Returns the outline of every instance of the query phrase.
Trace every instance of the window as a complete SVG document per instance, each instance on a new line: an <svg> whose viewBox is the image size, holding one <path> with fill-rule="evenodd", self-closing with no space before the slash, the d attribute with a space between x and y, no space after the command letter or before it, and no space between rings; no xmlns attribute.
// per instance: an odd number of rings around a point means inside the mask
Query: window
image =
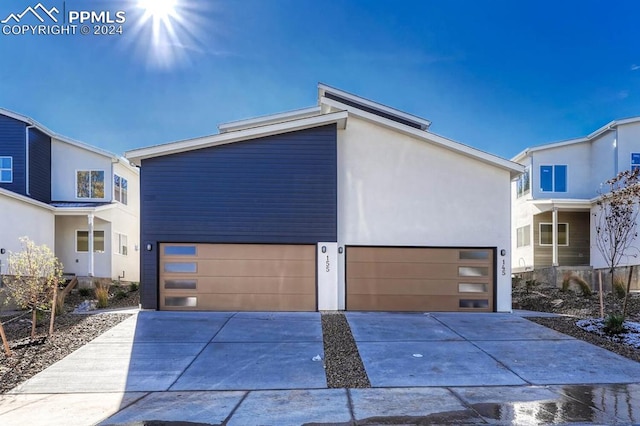
<svg viewBox="0 0 640 426"><path fill-rule="evenodd" d="M128 252L128 239L126 235L118 233L114 233L114 253L127 256Z"/></svg>
<svg viewBox="0 0 640 426"><path fill-rule="evenodd" d="M552 223L540 223L540 231L539 244L542 246L549 246L553 244L552 232L553 228ZM568 223L558 223L558 231L557 235L558 245L563 246L568 246L569 244L568 227L569 229Z"/></svg>
<svg viewBox="0 0 640 426"><path fill-rule="evenodd" d="M127 193L128 183L127 179L121 177L117 175L114 175L114 200L126 205L128 202Z"/></svg>
<svg viewBox="0 0 640 426"><path fill-rule="evenodd" d="M631 153L631 170L634 171L639 168L640 168L640 153Z"/></svg>
<svg viewBox="0 0 640 426"><path fill-rule="evenodd" d="M76 252L88 252L89 241L88 240L88 231L78 230L76 233ZM93 233L94 242L93 245L94 252L103 253L105 249L105 244L104 231L100 230L94 230Z"/></svg>
<svg viewBox="0 0 640 426"><path fill-rule="evenodd" d="M526 168L524 172L518 179L516 182L517 190L517 197L519 198L526 194L530 192L530 175L529 168Z"/></svg>
<svg viewBox="0 0 640 426"><path fill-rule="evenodd" d="M13 157L0 157L0 183L13 183Z"/></svg>
<svg viewBox="0 0 640 426"><path fill-rule="evenodd" d="M531 239L530 235L531 233L531 229L530 225L528 225L521 227L517 228L516 232L517 236L517 247L522 247L529 246L531 243Z"/></svg>
<svg viewBox="0 0 640 426"><path fill-rule="evenodd" d="M542 192L567 192L567 165L542 165L540 168L540 187Z"/></svg>
<svg viewBox="0 0 640 426"><path fill-rule="evenodd" d="M86 171L77 171L77 198L105 198L105 184L104 179L105 171L93 170Z"/></svg>

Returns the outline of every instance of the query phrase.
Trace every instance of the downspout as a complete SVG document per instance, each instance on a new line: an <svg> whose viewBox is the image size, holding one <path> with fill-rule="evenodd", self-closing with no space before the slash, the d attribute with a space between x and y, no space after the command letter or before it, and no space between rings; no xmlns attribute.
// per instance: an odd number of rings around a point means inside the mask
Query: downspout
<svg viewBox="0 0 640 426"><path fill-rule="evenodd" d="M614 131L615 131L614 142L613 141L614 149L614 172L613 176L617 176L619 172L619 168L618 147L618 131L617 126Z"/></svg>
<svg viewBox="0 0 640 426"><path fill-rule="evenodd" d="M29 167L30 159L29 155L30 151L30 136L29 129L37 127L33 125L28 125L25 129L25 187L25 194L30 196L30 179L29 181L30 169Z"/></svg>
<svg viewBox="0 0 640 426"><path fill-rule="evenodd" d="M88 262L88 276L93 278L94 274L94 239L93 235L94 231L94 215L92 211L88 215L88 255L89 253Z"/></svg>

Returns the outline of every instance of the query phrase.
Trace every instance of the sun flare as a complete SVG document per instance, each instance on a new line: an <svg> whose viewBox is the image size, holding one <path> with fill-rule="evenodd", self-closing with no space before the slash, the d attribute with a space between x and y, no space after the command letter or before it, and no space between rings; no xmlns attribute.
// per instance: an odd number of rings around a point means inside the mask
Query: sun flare
<svg viewBox="0 0 640 426"><path fill-rule="evenodd" d="M132 32L138 48L147 58L150 66L163 68L169 68L189 61L189 53L199 49L203 25L201 4L194 0L133 0L139 13L139 17Z"/></svg>
<svg viewBox="0 0 640 426"><path fill-rule="evenodd" d="M148 19L163 21L167 21L172 17L176 17L176 0L138 0L138 7L144 10L144 16Z"/></svg>

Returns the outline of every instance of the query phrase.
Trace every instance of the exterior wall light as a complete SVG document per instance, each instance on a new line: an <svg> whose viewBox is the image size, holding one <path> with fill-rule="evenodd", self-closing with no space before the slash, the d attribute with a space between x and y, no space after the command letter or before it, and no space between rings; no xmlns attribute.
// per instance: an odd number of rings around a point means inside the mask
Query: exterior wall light
<svg viewBox="0 0 640 426"><path fill-rule="evenodd" d="M148 251L152 251L152 249L153 247L151 243L147 243L146 246L146 250Z"/></svg>
<svg viewBox="0 0 640 426"><path fill-rule="evenodd" d="M321 251L323 252L321 253L326 253L327 248L325 247L327 246L322 246Z"/></svg>
<svg viewBox="0 0 640 426"><path fill-rule="evenodd" d="M501 249L500 253L502 257L503 255L503 258L506 254L506 250L505 249Z"/></svg>

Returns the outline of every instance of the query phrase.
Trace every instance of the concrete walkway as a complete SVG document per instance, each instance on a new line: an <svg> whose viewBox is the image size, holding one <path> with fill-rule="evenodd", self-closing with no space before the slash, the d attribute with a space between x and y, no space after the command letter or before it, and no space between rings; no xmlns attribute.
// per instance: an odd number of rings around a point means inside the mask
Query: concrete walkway
<svg viewBox="0 0 640 426"><path fill-rule="evenodd" d="M429 314L377 313L346 313L373 388L369 389L327 389L323 363L315 360L324 355L319 313L192 313L140 312L0 398L0 425L42 424L47 425L138 424L153 420L236 425L299 425L307 423L355 424L438 423L558 424L573 423L626 424L640 423L640 364L510 314L433 313Z"/></svg>

